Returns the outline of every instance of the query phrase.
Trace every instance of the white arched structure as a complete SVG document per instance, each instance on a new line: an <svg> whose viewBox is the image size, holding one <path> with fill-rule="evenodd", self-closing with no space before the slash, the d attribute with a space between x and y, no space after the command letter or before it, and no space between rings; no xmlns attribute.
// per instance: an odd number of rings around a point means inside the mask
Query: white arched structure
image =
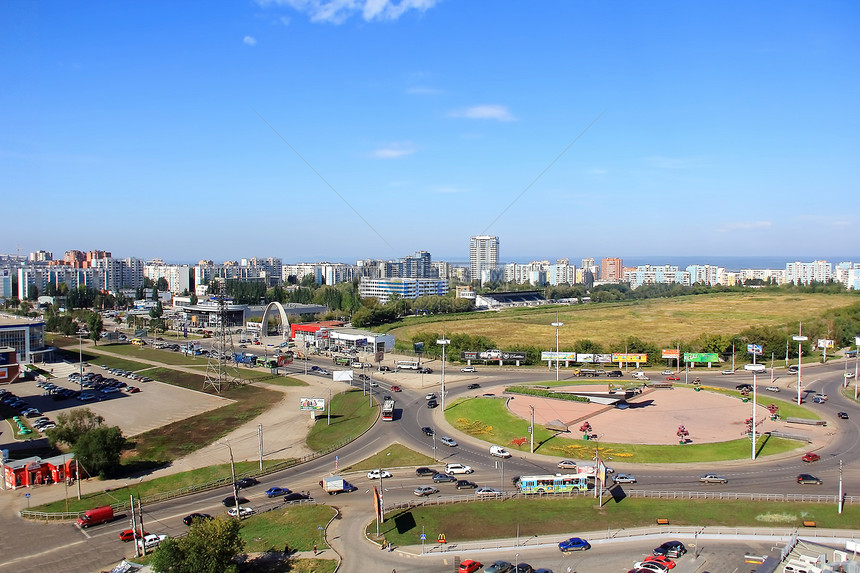
<svg viewBox="0 0 860 573"><path fill-rule="evenodd" d="M266 307L262 315L261 328L261 335L265 336L267 331L267 327L269 316L274 315L275 309L279 313L282 325L282 336L284 340L288 339L290 330L290 323L286 311L280 302L271 302Z"/></svg>

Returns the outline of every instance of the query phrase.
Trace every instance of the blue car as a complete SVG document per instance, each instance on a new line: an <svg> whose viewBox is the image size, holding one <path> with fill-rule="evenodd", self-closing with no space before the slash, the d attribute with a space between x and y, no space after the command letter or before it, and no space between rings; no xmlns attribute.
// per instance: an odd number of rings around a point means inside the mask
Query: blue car
<svg viewBox="0 0 860 573"><path fill-rule="evenodd" d="M269 498L286 495L291 493L291 490L287 488L277 487L272 487L265 492Z"/></svg>
<svg viewBox="0 0 860 573"><path fill-rule="evenodd" d="M576 537L573 537L559 543L558 545L561 552L566 553L570 552L590 549L590 544L584 539Z"/></svg>

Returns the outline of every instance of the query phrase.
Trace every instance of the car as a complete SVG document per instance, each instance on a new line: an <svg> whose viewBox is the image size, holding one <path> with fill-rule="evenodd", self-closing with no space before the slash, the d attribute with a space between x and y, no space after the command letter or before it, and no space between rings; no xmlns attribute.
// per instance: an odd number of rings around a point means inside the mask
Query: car
<svg viewBox="0 0 860 573"><path fill-rule="evenodd" d="M663 565L667 569L671 569L675 567L676 563L667 557L663 555L652 555L645 558L644 562L650 562L657 563ZM636 566L634 563L634 567Z"/></svg>
<svg viewBox="0 0 860 573"><path fill-rule="evenodd" d="M434 371L430 368L426 367L424 368L420 368L418 369L418 373L425 374L430 374Z"/></svg>
<svg viewBox="0 0 860 573"><path fill-rule="evenodd" d="M472 383L467 386L467 389L472 390L480 388L480 384L476 383Z"/></svg>
<svg viewBox="0 0 860 573"><path fill-rule="evenodd" d="M721 374L724 375L733 375L735 372L735 370L733 370L727 369L729 370L725 370L721 371Z"/></svg>
<svg viewBox="0 0 860 573"><path fill-rule="evenodd" d="M768 386L764 389L771 392L780 392L780 388L776 386Z"/></svg>
<svg viewBox="0 0 860 573"><path fill-rule="evenodd" d="M497 489L489 487L481 487L475 489L475 495L479 497L490 497L499 496L503 493Z"/></svg>
<svg viewBox="0 0 860 573"><path fill-rule="evenodd" d="M248 516L254 513L254 511L251 507L245 506L241 506L237 508L235 507L228 509L227 514L231 517L243 517Z"/></svg>
<svg viewBox="0 0 860 573"><path fill-rule="evenodd" d="M132 386L128 386L126 389L128 393L132 394L134 393L138 393L141 391L140 388Z"/></svg>
<svg viewBox="0 0 860 573"><path fill-rule="evenodd" d="M246 504L250 501L244 498L240 497L236 498L232 496L228 496L222 500L222 504L226 507L234 507L238 504Z"/></svg>
<svg viewBox="0 0 860 573"><path fill-rule="evenodd" d="M381 479L388 478L392 477L392 474L386 470L375 469L368 472L367 474L367 478L372 480L377 479Z"/></svg>
<svg viewBox="0 0 860 573"><path fill-rule="evenodd" d="M461 372L468 373L466 372L472 373L476 372L476 368L473 366L467 366L461 368Z"/></svg>
<svg viewBox="0 0 860 573"><path fill-rule="evenodd" d="M440 442L444 445L451 447L456 447L458 444L454 439L448 436L442 436L444 437L440 438Z"/></svg>
<svg viewBox="0 0 860 573"><path fill-rule="evenodd" d="M813 399L813 403L819 404L823 404L826 400L827 399L816 395Z"/></svg>
<svg viewBox="0 0 860 573"><path fill-rule="evenodd" d="M311 371L313 371L315 372L320 370L320 367L315 365L313 366L311 366Z"/></svg>
<svg viewBox="0 0 860 573"><path fill-rule="evenodd" d="M438 402L434 399L432 399L427 402L427 407L433 409L431 408L435 408L438 406Z"/></svg>
<svg viewBox="0 0 860 573"><path fill-rule="evenodd" d="M618 474L613 478L615 483L634 483L632 484L638 483L636 479L633 475L629 474Z"/></svg>
<svg viewBox="0 0 860 573"><path fill-rule="evenodd" d="M432 479L433 483L441 483L456 482L457 478L452 475L444 473L438 473L433 474Z"/></svg>
<svg viewBox="0 0 860 573"><path fill-rule="evenodd" d="M445 473L449 474L470 474L474 472L471 466L466 465L458 463L447 463L445 469Z"/></svg>
<svg viewBox="0 0 860 573"><path fill-rule="evenodd" d="M668 369L663 371L660 374L666 376L674 374L674 372L672 370Z"/></svg>
<svg viewBox="0 0 860 573"><path fill-rule="evenodd" d="M265 491L267 497L271 498L285 495L291 493L291 491L289 488L285 488L277 486L270 488Z"/></svg>
<svg viewBox="0 0 860 573"><path fill-rule="evenodd" d="M715 474L707 474L700 477L699 481L705 483L714 483L727 484L727 478L723 476Z"/></svg>
<svg viewBox="0 0 860 573"><path fill-rule="evenodd" d="M437 488L430 486L420 486L413 491L414 495L419 497L432 495L440 492Z"/></svg>
<svg viewBox="0 0 860 573"><path fill-rule="evenodd" d="M477 561L470 559L466 559L460 563L457 572L460 573L472 573L476 572L482 568L483 564Z"/></svg>
<svg viewBox="0 0 860 573"><path fill-rule="evenodd" d="M425 397L426 400L431 400L436 398L437 397L435 393L428 393Z"/></svg>
<svg viewBox="0 0 860 573"><path fill-rule="evenodd" d="M370 380L368 384L369 384L369 387L373 388L378 387L378 382L371 380Z"/></svg>
<svg viewBox="0 0 860 573"><path fill-rule="evenodd" d="M838 412L837 414L838 418L843 419L849 419L849 416L847 412Z"/></svg>
<svg viewBox="0 0 860 573"><path fill-rule="evenodd" d="M202 521L213 519L211 515L204 513L195 512L183 518L183 523L187 526L191 526L194 522L200 520L204 520Z"/></svg>
<svg viewBox="0 0 860 573"><path fill-rule="evenodd" d="M475 482L468 480L457 480L455 486L458 489L472 489L477 488L477 484Z"/></svg>
<svg viewBox="0 0 860 573"><path fill-rule="evenodd" d="M431 437L435 435L435 431L430 427L422 427L422 431L426 436Z"/></svg>
<svg viewBox="0 0 860 573"><path fill-rule="evenodd" d="M578 537L572 537L563 541L558 544L559 550L563 553L586 550L591 549L590 543L583 539Z"/></svg>
<svg viewBox="0 0 860 573"><path fill-rule="evenodd" d="M138 529L135 537L135 531L132 529L127 529L119 532L119 539L125 542L133 541L135 538L142 539L149 535L146 531L142 531Z"/></svg>
<svg viewBox="0 0 860 573"><path fill-rule="evenodd" d="M851 372L847 372L843 375L846 379L850 379L855 377L855 373Z"/></svg>
<svg viewBox="0 0 860 573"><path fill-rule="evenodd" d="M687 552L686 548L682 542L678 541L668 541L655 548L652 553L656 556L661 556L679 558Z"/></svg>
<svg viewBox="0 0 860 573"><path fill-rule="evenodd" d="M817 454L813 452L808 452L802 456L802 461L808 463L815 462L820 460L820 455Z"/></svg>
<svg viewBox="0 0 860 573"><path fill-rule="evenodd" d="M493 445L489 449L489 454L496 457L505 458L511 458L512 454L508 451L500 446Z"/></svg>
<svg viewBox="0 0 860 573"><path fill-rule="evenodd" d="M666 573L668 570L668 566L658 562L640 561L633 564L633 570L639 573Z"/></svg>
<svg viewBox="0 0 860 573"><path fill-rule="evenodd" d="M666 380L671 381L678 381L681 379L676 375L673 374L671 375L666 376Z"/></svg>
<svg viewBox="0 0 860 573"><path fill-rule="evenodd" d="M499 560L496 561L485 569L485 573L510 573L513 569L513 565L507 561Z"/></svg>
<svg viewBox="0 0 860 573"><path fill-rule="evenodd" d="M95 395L94 395L90 393L83 393L77 398L81 401L91 401L96 399Z"/></svg>
<svg viewBox="0 0 860 573"><path fill-rule="evenodd" d="M529 564L524 562L520 562L522 563L517 564L515 568L512 571L512 573L534 573L534 568Z"/></svg>
<svg viewBox="0 0 860 573"><path fill-rule="evenodd" d="M260 483L257 479L250 477L246 477L240 479L236 481L236 487L241 489L242 488L247 488Z"/></svg>
<svg viewBox="0 0 860 573"><path fill-rule="evenodd" d="M745 390L752 391L753 389L752 385L748 383L741 383L743 384L739 384L736 386L736 390L741 391Z"/></svg>
<svg viewBox="0 0 860 573"><path fill-rule="evenodd" d="M145 550L153 549L157 547L163 540L167 539L167 535L163 534L155 535L157 534L148 534L141 539L138 539L138 545Z"/></svg>
<svg viewBox="0 0 860 573"><path fill-rule="evenodd" d="M312 500L312 497L308 494L297 492L293 492L286 494L283 498L283 503L290 503L300 501ZM355 491L357 488L347 482L344 482L344 491L346 492Z"/></svg>
<svg viewBox="0 0 860 573"><path fill-rule="evenodd" d="M318 374L326 376L330 374L330 373L328 370L321 368L320 367L317 371Z"/></svg>
<svg viewBox="0 0 860 573"><path fill-rule="evenodd" d="M402 390L400 386L396 385L392 385L389 389L393 392L401 392Z"/></svg>
<svg viewBox="0 0 860 573"><path fill-rule="evenodd" d="M805 473L797 475L797 484L807 484L822 485L822 480L810 474Z"/></svg>
<svg viewBox="0 0 860 573"><path fill-rule="evenodd" d="M438 471L428 467L420 467L415 470L416 476L421 477L427 476L431 476L439 472Z"/></svg>

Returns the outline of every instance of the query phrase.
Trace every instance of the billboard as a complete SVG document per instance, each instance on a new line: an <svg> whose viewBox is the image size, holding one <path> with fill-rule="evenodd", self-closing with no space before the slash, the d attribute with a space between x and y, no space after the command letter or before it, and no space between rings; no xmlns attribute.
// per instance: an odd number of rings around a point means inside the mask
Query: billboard
<svg viewBox="0 0 860 573"><path fill-rule="evenodd" d="M680 351L677 349L662 349L661 357L664 359L676 359L676 360L680 358Z"/></svg>
<svg viewBox="0 0 860 573"><path fill-rule="evenodd" d="M757 355L761 355L763 351L763 349L762 345L751 344L747 344L747 353L749 353Z"/></svg>
<svg viewBox="0 0 860 573"><path fill-rule="evenodd" d="M576 353L576 361L583 363L589 363L594 362L594 354L590 353Z"/></svg>
<svg viewBox="0 0 860 573"><path fill-rule="evenodd" d="M578 361L576 352L563 352L541 351L541 360L545 361L548 360L557 361L555 360L568 361Z"/></svg>
<svg viewBox="0 0 860 573"><path fill-rule="evenodd" d="M612 355L610 354L595 354L594 356L595 360L593 361L600 363L611 363L612 361Z"/></svg>
<svg viewBox="0 0 860 573"><path fill-rule="evenodd" d="M333 381L340 381L350 383L353 379L353 370L337 370L333 372Z"/></svg>
<svg viewBox="0 0 860 573"><path fill-rule="evenodd" d="M819 339L818 342L818 348L834 348L834 340L824 339Z"/></svg>
<svg viewBox="0 0 860 573"><path fill-rule="evenodd" d="M300 400L300 411L325 411L325 398L306 398L302 397Z"/></svg>
<svg viewBox="0 0 860 573"><path fill-rule="evenodd" d="M684 353L684 362L695 363L712 363L719 362L719 357L717 353Z"/></svg>
<svg viewBox="0 0 860 573"><path fill-rule="evenodd" d="M612 353L612 361L620 363L630 362L634 362L638 363L647 362L647 353Z"/></svg>
<svg viewBox="0 0 860 573"><path fill-rule="evenodd" d="M461 354L464 360L503 360L507 361L512 360L526 360L526 352L508 352L497 350L485 350L487 351L473 352L462 352Z"/></svg>

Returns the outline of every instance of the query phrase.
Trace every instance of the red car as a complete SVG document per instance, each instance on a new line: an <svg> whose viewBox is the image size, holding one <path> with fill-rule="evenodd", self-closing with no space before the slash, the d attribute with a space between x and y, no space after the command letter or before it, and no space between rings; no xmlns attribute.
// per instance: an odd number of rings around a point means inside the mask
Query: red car
<svg viewBox="0 0 860 573"><path fill-rule="evenodd" d="M681 380L680 379L678 376L674 375L670 375L666 377L666 380L675 381Z"/></svg>
<svg viewBox="0 0 860 573"><path fill-rule="evenodd" d="M396 385L392 385L390 388L392 392L400 392L402 391L401 387Z"/></svg>
<svg viewBox="0 0 860 573"><path fill-rule="evenodd" d="M805 462L812 462L819 461L821 456L812 452L808 452L802 457L802 461Z"/></svg>
<svg viewBox="0 0 860 573"><path fill-rule="evenodd" d="M119 537L121 540L126 542L134 540L134 531L131 529L127 529L119 532ZM141 532L142 531L138 530L137 535L137 539L142 539L149 534L145 531Z"/></svg>
<svg viewBox="0 0 860 573"><path fill-rule="evenodd" d="M473 573L479 570L483 566L482 563L469 559L461 562L458 569L458 573Z"/></svg>
<svg viewBox="0 0 860 573"><path fill-rule="evenodd" d="M128 393L139 393L140 391L140 389L138 387L130 386L126 388L126 389Z"/></svg>
<svg viewBox="0 0 860 573"><path fill-rule="evenodd" d="M664 556L652 556L654 555L646 557L645 562L654 562L658 563L669 569L675 568L676 563L670 559Z"/></svg>

